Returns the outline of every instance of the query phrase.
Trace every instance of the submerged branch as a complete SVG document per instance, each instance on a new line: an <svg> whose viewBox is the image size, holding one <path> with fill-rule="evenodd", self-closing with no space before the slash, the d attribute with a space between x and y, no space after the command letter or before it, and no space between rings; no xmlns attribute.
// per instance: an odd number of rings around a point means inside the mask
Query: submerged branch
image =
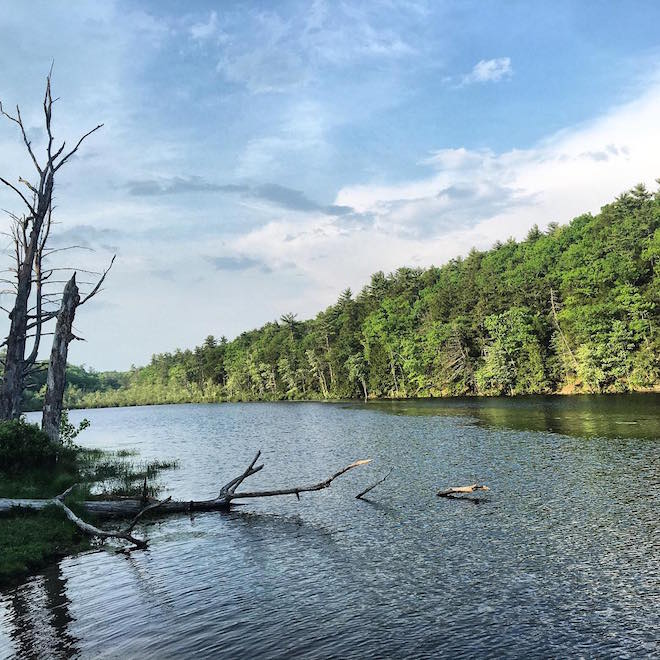
<svg viewBox="0 0 660 660"><path fill-rule="evenodd" d="M389 468L391 469L379 480L356 495L356 499L362 499L365 495L385 481L393 471L393 468Z"/></svg>

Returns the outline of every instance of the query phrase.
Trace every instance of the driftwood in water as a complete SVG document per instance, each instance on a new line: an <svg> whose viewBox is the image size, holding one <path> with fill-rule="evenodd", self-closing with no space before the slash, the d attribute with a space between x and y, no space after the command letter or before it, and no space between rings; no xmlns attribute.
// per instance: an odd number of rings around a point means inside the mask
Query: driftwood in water
<svg viewBox="0 0 660 660"><path fill-rule="evenodd" d="M472 493L476 491L488 491L489 489L487 486L476 483L469 486L455 487L443 490L437 492L437 496L442 497L452 497L456 495L467 494Z"/></svg>
<svg viewBox="0 0 660 660"><path fill-rule="evenodd" d="M222 487L217 497L209 500L195 501L173 501L169 498L163 501L158 501L151 498L110 500L86 501L81 504L84 510L100 517L120 517L135 516L128 527L118 532L108 532L95 527L87 523L74 514L64 503L64 498L72 491L73 486L61 495L51 499L0 499L0 513L8 513L14 506L39 510L53 504L64 510L68 518L84 532L92 536L123 539L128 541L139 547L145 547L147 542L133 537L131 533L138 520L148 511L156 508L163 513L189 513L195 511L227 511L232 501L238 499L293 495L300 497L300 493L318 491L329 487L334 480L353 468L369 463L371 459L359 460L339 470L325 480L314 484L274 490L235 492L245 479L259 472L265 466L256 464L261 454L260 450L244 472Z"/></svg>
<svg viewBox="0 0 660 660"><path fill-rule="evenodd" d="M391 469L386 473L384 477L368 487L362 491L357 495L356 494L356 499L361 499L368 493L379 485L383 483L389 476L393 470L393 468L389 468Z"/></svg>

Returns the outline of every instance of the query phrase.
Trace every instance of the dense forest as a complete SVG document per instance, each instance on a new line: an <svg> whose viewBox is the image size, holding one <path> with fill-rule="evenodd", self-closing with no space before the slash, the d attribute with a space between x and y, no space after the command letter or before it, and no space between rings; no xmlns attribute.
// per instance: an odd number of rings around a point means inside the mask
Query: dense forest
<svg viewBox="0 0 660 660"><path fill-rule="evenodd" d="M564 227L553 222L544 232L533 226L524 242L509 240L486 251L475 250L440 267L424 269L402 268L388 275L378 271L356 296L346 288L335 304L304 322L291 313L228 341L210 336L196 349L154 355L149 365L126 373L99 374L71 367L67 395L69 407L236 400L256 400L499 395L563 392L618 392L650 388L660 384L660 191L653 195L641 184L601 209L599 215L582 214ZM38 381L32 388L36 398L40 387Z"/></svg>

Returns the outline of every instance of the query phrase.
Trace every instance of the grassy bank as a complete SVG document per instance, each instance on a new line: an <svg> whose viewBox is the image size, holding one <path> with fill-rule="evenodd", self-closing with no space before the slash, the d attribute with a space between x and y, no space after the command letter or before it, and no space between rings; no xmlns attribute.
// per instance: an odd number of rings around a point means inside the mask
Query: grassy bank
<svg viewBox="0 0 660 660"><path fill-rule="evenodd" d="M0 519L0 587L8 585L24 576L45 566L50 562L70 554L82 551L91 547L90 540L81 534L77 528L67 520L63 512L53 506L39 512L20 509L8 516Z"/></svg>
<svg viewBox="0 0 660 660"><path fill-rule="evenodd" d="M0 423L0 498L49 498L57 495L74 483L80 484L75 493L75 500L141 495L144 478L148 480L148 493L154 497L161 488L156 478L162 470L175 467L175 462L156 461L150 463L139 461L134 452L111 452L71 445L63 446L52 442L35 426L18 421ZM94 543L69 521L61 510L53 506L38 512L17 508L7 515L0 517L0 586L5 586L61 557L91 548ZM74 501L70 506L79 514L83 514ZM86 512L85 519L94 522Z"/></svg>

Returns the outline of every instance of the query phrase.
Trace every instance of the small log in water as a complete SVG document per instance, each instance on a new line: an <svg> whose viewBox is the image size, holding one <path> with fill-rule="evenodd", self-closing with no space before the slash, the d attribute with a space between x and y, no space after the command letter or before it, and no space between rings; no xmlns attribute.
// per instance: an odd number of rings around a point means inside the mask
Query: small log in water
<svg viewBox="0 0 660 660"><path fill-rule="evenodd" d="M263 469L263 464L255 465L261 454L260 450L244 472L223 486L216 498L202 501L173 501L169 498L163 501L148 498L134 499L86 501L81 504L84 510L99 517L134 517L129 526L116 532L103 530L87 523L70 510L63 501L75 485L57 497L50 499L0 499L0 513L8 513L15 507L39 510L51 505L55 505L63 510L69 519L88 535L103 538L114 538L126 540L138 547L146 547L147 541L132 536L132 529L145 512L156 509L163 513L189 513L193 511L227 511L232 501L236 499L296 495L299 500L300 493L318 491L329 487L334 480L353 468L370 463L371 459L359 460L341 469L323 481L313 484L275 490L235 492L245 479Z"/></svg>
<svg viewBox="0 0 660 660"><path fill-rule="evenodd" d="M451 497L455 495L466 494L472 493L476 491L488 491L489 489L487 486L476 483L469 486L454 487L444 490L438 491L436 496L443 497Z"/></svg>

